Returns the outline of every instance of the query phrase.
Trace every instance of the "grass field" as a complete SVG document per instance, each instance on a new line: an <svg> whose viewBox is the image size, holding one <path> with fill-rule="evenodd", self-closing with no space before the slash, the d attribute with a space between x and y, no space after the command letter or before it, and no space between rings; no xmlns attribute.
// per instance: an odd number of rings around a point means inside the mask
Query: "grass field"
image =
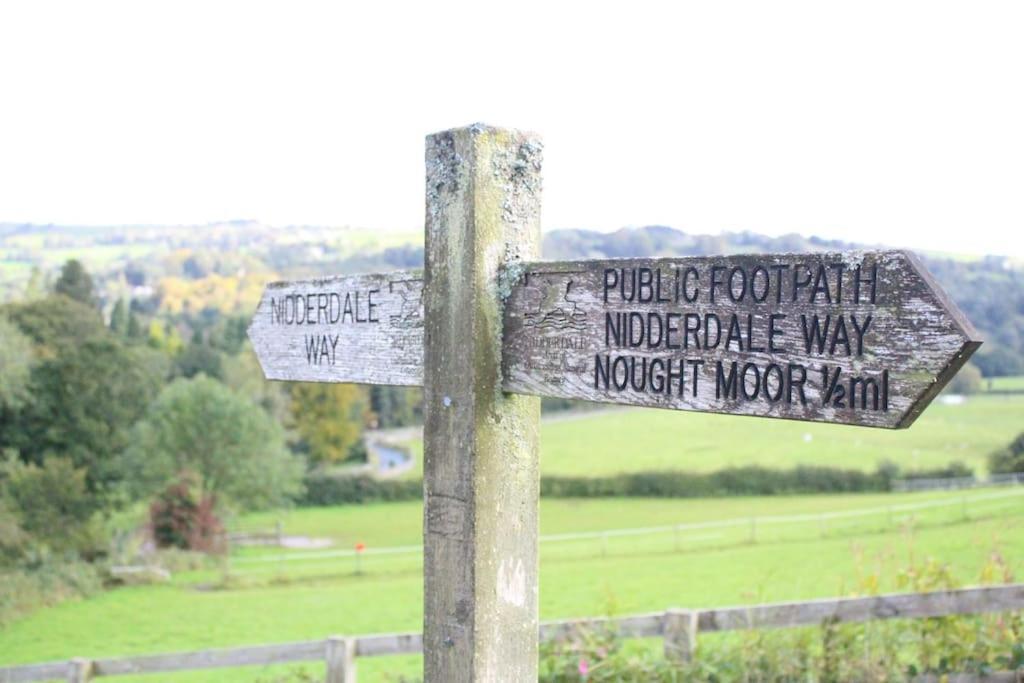
<svg viewBox="0 0 1024 683"><path fill-rule="evenodd" d="M766 523L758 526L756 543L749 542L747 525L739 526L736 538L685 538L677 551L671 535L615 538L603 550L598 539L542 544L541 618L662 610L670 606L704 606L802 598L850 593L866 575L879 574L883 590L893 590L897 569L930 556L947 561L965 582L977 581L981 567L993 551L999 551L1018 573L1024 571L1024 495L970 504L966 520L959 505L937 507L883 521L837 522L821 529L813 517L820 512L925 502L958 501L962 493L816 496L698 500L544 500L541 515L543 534L786 514L812 513L808 524L790 534L775 533ZM421 560L414 554L400 557L366 556L358 576L351 558L265 565L265 572L243 576L227 589L209 586L217 575L213 570L182 574L170 585L116 589L85 601L67 603L38 612L0 632L0 663L51 660L83 655L108 656L321 638L334 633L349 634L420 629L422 615ZM286 532L334 538L343 549L358 539L371 547L419 543L422 511L418 502L292 511L284 520ZM360 681L387 681L386 671L416 672L417 657L360 659ZM180 681L250 681L271 672L237 671L200 672L161 679ZM249 527L272 522L270 515L241 520ZM243 559L267 554L253 549L234 561L236 569L244 568Z"/></svg>
<svg viewBox="0 0 1024 683"><path fill-rule="evenodd" d="M712 471L729 466L754 464L785 468L804 463L873 471L879 461L889 459L907 470L944 466L953 461L962 461L984 474L987 454L1006 445L1024 429L1024 395L977 395L958 405L946 405L937 399L917 422L906 430L866 429L835 425L682 412L641 409L610 410L571 419L557 418L544 421L541 437L541 465L544 475L600 476L629 471L656 470ZM422 442L410 443L418 464L422 459ZM422 476L419 464L405 476Z"/></svg>

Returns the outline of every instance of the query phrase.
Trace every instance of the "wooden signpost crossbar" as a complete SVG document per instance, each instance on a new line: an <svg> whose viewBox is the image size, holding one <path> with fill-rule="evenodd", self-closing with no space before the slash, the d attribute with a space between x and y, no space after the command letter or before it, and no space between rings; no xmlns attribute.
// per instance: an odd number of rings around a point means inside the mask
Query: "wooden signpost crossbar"
<svg viewBox="0 0 1024 683"><path fill-rule="evenodd" d="M266 375L269 379L424 386L424 675L431 682L536 680L538 612L539 395L641 406L893 428L908 427L981 344L977 332L910 252L888 251L556 262L539 262L542 145L537 135L477 125L427 136L426 149L426 270L268 284L248 332Z"/></svg>

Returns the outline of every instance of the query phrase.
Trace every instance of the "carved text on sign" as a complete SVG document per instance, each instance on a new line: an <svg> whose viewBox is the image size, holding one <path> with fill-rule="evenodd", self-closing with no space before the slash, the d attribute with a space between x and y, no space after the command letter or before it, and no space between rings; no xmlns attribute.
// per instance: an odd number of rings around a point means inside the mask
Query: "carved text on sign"
<svg viewBox="0 0 1024 683"><path fill-rule="evenodd" d="M271 379L404 385L421 385L423 359L422 276L415 272L343 276L312 280L268 284L249 330L250 337L267 377Z"/></svg>
<svg viewBox="0 0 1024 683"><path fill-rule="evenodd" d="M908 425L980 343L974 330L910 254L897 251L815 254L620 260L527 264L506 303L504 356L505 388L510 391L635 405L896 427Z"/></svg>

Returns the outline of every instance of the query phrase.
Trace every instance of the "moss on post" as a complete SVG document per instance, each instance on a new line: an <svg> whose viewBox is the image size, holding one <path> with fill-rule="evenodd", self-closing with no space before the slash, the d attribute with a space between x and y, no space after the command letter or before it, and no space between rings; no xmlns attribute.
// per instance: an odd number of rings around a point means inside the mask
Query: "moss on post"
<svg viewBox="0 0 1024 683"><path fill-rule="evenodd" d="M531 134L476 125L427 137L425 316L425 438L424 461L425 612L424 623L425 679L436 682L537 680L539 435L540 399L501 392L502 303L498 274L502 265L539 256L541 141Z"/></svg>

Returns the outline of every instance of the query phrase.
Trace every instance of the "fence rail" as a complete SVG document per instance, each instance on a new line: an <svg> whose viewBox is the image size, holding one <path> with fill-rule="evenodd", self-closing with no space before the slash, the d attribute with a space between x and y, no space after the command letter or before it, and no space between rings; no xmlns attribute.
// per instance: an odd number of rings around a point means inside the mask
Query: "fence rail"
<svg viewBox="0 0 1024 683"><path fill-rule="evenodd" d="M984 478L978 478L974 476L941 478L919 478L897 479L892 482L892 491L897 492L912 492L965 489L1024 485L1024 473L1006 473L1004 474L992 474Z"/></svg>
<svg viewBox="0 0 1024 683"><path fill-rule="evenodd" d="M698 609L670 609L664 612L615 617L556 621L542 624L539 635L541 639L553 639L582 628L612 628L625 637L662 637L667 657L682 662L693 655L699 633L751 629L820 625L827 622L856 622L884 619L921 618L1024 610L1024 583L926 593L896 594L857 598L833 598L808 601ZM304 642L95 660L76 658L71 660L0 668L0 683L26 683L32 681L65 680L71 683L85 683L95 677L301 662L322 661L327 665L327 683L355 683L355 664L358 657L422 653L422 637L418 632L329 638ZM1017 680L1016 674L1009 674L1004 680Z"/></svg>

